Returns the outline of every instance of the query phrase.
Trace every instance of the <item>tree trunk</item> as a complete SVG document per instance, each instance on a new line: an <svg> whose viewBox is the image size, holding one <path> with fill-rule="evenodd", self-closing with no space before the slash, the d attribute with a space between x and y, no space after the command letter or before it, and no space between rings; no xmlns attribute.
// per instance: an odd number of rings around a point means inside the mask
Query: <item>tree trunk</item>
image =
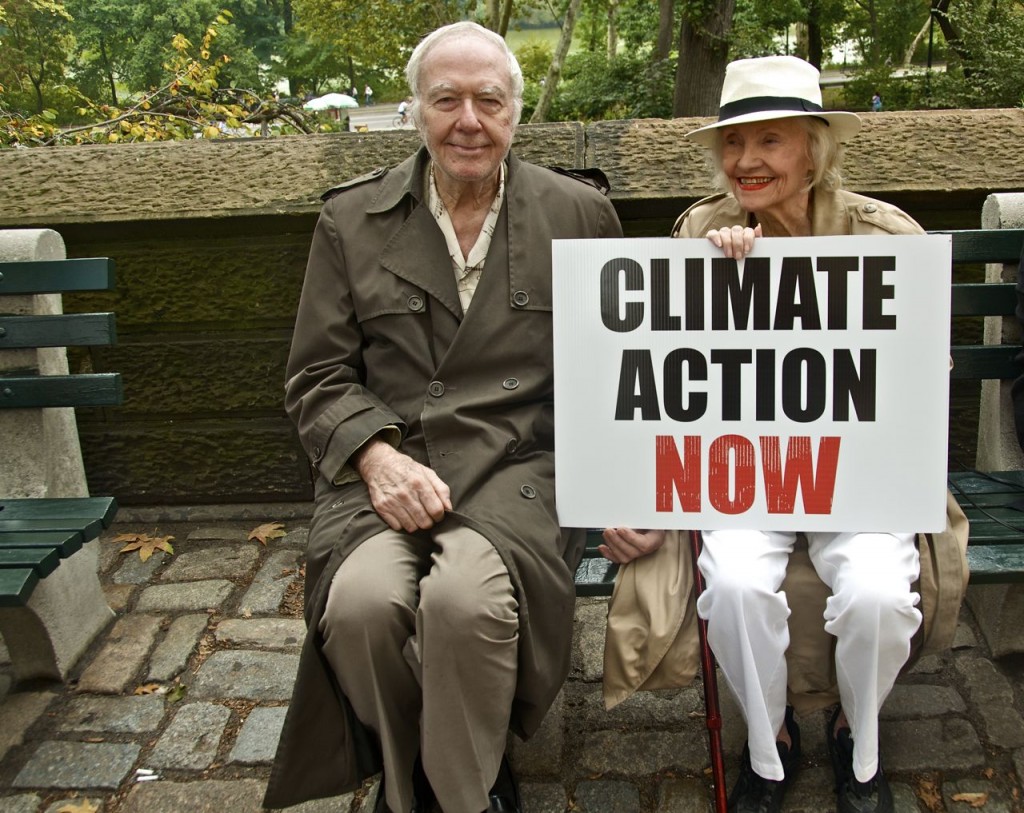
<svg viewBox="0 0 1024 813"><path fill-rule="evenodd" d="M99 41L101 57L104 67L104 72L108 81L111 95L111 102L114 107L118 106L118 102L115 81L111 65L105 49L105 40L101 37Z"/></svg>
<svg viewBox="0 0 1024 813"><path fill-rule="evenodd" d="M619 0L609 0L607 20L608 20L607 31L607 55L609 62L614 59L617 53L618 45L617 15L618 11Z"/></svg>
<svg viewBox="0 0 1024 813"><path fill-rule="evenodd" d="M736 0L717 0L717 6L706 13L703 19L691 20L685 14L680 27L678 60L675 81L673 116L709 116L718 114L720 95L728 59L728 41Z"/></svg>
<svg viewBox="0 0 1024 813"><path fill-rule="evenodd" d="M667 59L670 55L674 30L674 0L659 0L659 28L653 58L655 62Z"/></svg>
<svg viewBox="0 0 1024 813"><path fill-rule="evenodd" d="M486 0L485 11L485 23L486 27L495 32L498 30L500 17L499 0Z"/></svg>
<svg viewBox="0 0 1024 813"><path fill-rule="evenodd" d="M932 24L930 13L925 21L923 26L915 37L904 56L902 64L904 68L911 65L913 57L923 38L927 35L929 28Z"/></svg>
<svg viewBox="0 0 1024 813"><path fill-rule="evenodd" d="M938 25L948 46L965 62L969 62L971 58L969 51L965 48L960 39L959 33L948 16L950 0L931 0L930 14Z"/></svg>
<svg viewBox="0 0 1024 813"><path fill-rule="evenodd" d="M562 65L570 47L578 13L582 0L570 0L562 27L560 37L536 108L529 123L540 123L546 121L560 78Z"/></svg>
<svg viewBox="0 0 1024 813"><path fill-rule="evenodd" d="M807 27L807 61L821 71L823 53L822 34L820 22L820 8L817 0L812 0L808 4Z"/></svg>
<svg viewBox="0 0 1024 813"><path fill-rule="evenodd" d="M497 32L504 38L507 34L513 9L514 0L503 0L503 4L500 21L499 28Z"/></svg>

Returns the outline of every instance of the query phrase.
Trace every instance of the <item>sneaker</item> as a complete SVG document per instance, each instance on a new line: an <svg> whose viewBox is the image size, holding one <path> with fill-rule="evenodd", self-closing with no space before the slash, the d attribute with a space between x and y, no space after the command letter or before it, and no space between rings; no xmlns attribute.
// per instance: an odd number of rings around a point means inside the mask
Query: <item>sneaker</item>
<svg viewBox="0 0 1024 813"><path fill-rule="evenodd" d="M771 780L763 778L754 771L751 765L749 747L745 744L741 760L740 774L728 798L728 813L779 813L782 809L783 798L797 771L797 767L800 757L800 731L793 717L793 707L786 707L785 725L792 741L792 747L777 741L777 746L784 773L783 780Z"/></svg>
<svg viewBox="0 0 1024 813"><path fill-rule="evenodd" d="M853 740L849 727L842 727L834 737L835 723L841 711L841 707L837 707L830 717L826 734L836 782L837 804L837 813L894 813L894 803L889 785L880 766L873 777L865 783L856 779L853 769Z"/></svg>

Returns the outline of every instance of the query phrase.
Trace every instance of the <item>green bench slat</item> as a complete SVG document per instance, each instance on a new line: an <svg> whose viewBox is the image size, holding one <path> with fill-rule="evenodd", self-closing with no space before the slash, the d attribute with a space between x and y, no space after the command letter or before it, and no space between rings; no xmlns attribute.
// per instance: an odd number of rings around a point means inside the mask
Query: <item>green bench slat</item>
<svg viewBox="0 0 1024 813"><path fill-rule="evenodd" d="M37 316L0 316L0 349L11 348L23 348L112 345L116 340L116 322L114 313L90 313Z"/></svg>
<svg viewBox="0 0 1024 813"><path fill-rule="evenodd" d="M993 583L1024 582L1024 544L995 546L970 545L966 553L971 573L970 578L971 583Z"/></svg>
<svg viewBox="0 0 1024 813"><path fill-rule="evenodd" d="M0 519L0 533L9 532L26 532L30 533L52 531L79 531L88 540L96 539L103 530L103 525L99 519L88 519L79 518L75 519Z"/></svg>
<svg viewBox="0 0 1024 813"><path fill-rule="evenodd" d="M1022 370L1013 360L1022 348L1011 345L953 345L950 354L953 361L952 378L969 380L984 379L995 379L1000 380L1013 379L1020 375Z"/></svg>
<svg viewBox="0 0 1024 813"><path fill-rule="evenodd" d="M61 260L8 262L0 263L0 295L58 293L84 291L111 290L114 286L114 260L107 258L73 258Z"/></svg>
<svg viewBox="0 0 1024 813"><path fill-rule="evenodd" d="M67 498L0 498L0 519L34 520L39 519L54 520L79 519L100 520L104 527L109 527L117 512L117 500L112 497L69 497ZM63 529L67 526L62 525L51 530Z"/></svg>
<svg viewBox="0 0 1024 813"><path fill-rule="evenodd" d="M67 376L24 376L0 377L0 408L63 407L90 406L115 406L123 403L123 391L120 373L99 373Z"/></svg>
<svg viewBox="0 0 1024 813"><path fill-rule="evenodd" d="M67 558L80 549L85 541L83 533L77 530L65 531L0 531L0 550L38 549L42 548L54 550L60 558Z"/></svg>
<svg viewBox="0 0 1024 813"><path fill-rule="evenodd" d="M30 595L39 579L35 571L30 568L15 568L11 569L0 569L0 607L13 607L24 606L28 601Z"/></svg>
<svg viewBox="0 0 1024 813"><path fill-rule="evenodd" d="M1024 229L1010 229L988 230L975 229L975 230L948 230L929 232L933 234L952 234L952 260L953 264L966 263L1016 263L1020 257L1024 239Z"/></svg>
<svg viewBox="0 0 1024 813"><path fill-rule="evenodd" d="M1016 299L1014 283L964 283L952 285L951 302L951 315L955 317L974 316L1011 316L1015 314Z"/></svg>
<svg viewBox="0 0 1024 813"><path fill-rule="evenodd" d="M16 568L30 568L35 571L38 577L42 578L53 572L59 564L61 557L55 548L34 548L8 549L0 548L0 570Z"/></svg>

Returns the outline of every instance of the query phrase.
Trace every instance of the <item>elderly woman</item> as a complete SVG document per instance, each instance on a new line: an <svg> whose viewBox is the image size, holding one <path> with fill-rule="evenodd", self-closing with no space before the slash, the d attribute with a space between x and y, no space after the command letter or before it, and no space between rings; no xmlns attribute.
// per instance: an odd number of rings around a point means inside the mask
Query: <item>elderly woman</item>
<svg viewBox="0 0 1024 813"><path fill-rule="evenodd" d="M679 218L671 234L677 237L706 237L730 257L743 258L758 238L779 236L920 234L923 230L912 218L893 206L840 189L841 143L857 132L861 122L854 113L823 111L816 68L795 57L770 57L735 61L727 67L718 121L686 135L711 150L725 192L699 201ZM893 810L892 796L878 758L878 712L911 652L911 642L922 620L915 584L919 577L920 561L914 534L805 532L812 567L830 592L824 611L824 630L834 637L839 701L826 728L841 813ZM796 531L721 530L704 532L704 550L698 563L708 585L696 604L699 615L708 621L708 638L726 680L741 707L748 731L739 778L729 797L729 811L778 811L800 759L800 733L787 700L790 609L783 585L797 538ZM611 529L605 532L605 556L622 564L661 546L664 533Z"/></svg>

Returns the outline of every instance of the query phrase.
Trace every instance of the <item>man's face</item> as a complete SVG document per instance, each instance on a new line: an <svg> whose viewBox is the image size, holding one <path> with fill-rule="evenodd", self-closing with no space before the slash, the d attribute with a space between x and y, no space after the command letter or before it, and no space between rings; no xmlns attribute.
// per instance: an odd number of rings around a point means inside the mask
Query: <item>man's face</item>
<svg viewBox="0 0 1024 813"><path fill-rule="evenodd" d="M434 163L439 182L476 183L487 181L496 174L509 149L513 133L513 102L508 62L499 47L474 36L451 38L435 46L424 60L419 77L421 105L420 124L421 132Z"/></svg>

